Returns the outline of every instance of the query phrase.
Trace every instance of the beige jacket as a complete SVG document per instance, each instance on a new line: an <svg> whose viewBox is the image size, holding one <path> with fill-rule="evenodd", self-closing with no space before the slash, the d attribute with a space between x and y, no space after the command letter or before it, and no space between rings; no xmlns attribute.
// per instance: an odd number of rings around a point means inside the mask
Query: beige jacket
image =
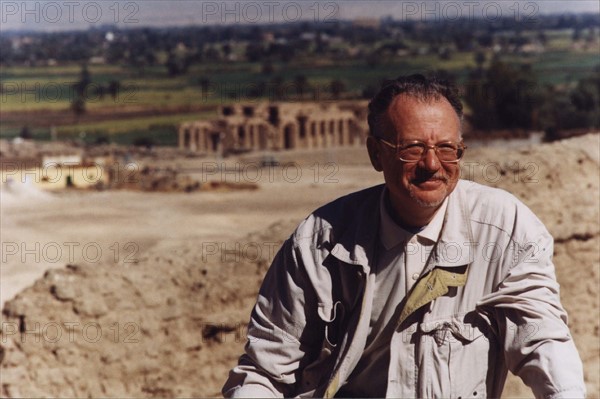
<svg viewBox="0 0 600 399"><path fill-rule="evenodd" d="M559 301L559 290L552 261L553 241L544 226L524 204L506 192L461 180L450 196L440 239L428 260L425 271L403 302L397 328L392 340L387 392L388 397L463 398L500 397L508 370L520 376L538 398L576 398L585 396L582 364L567 327L567 316ZM343 393L343 385L360 359L367 340L375 276L370 270L376 264L375 253L379 219L379 200L383 186L377 186L341 198L317 210L303 221L277 254L265 278L250 320L246 349L223 388L225 397L332 396Z"/></svg>

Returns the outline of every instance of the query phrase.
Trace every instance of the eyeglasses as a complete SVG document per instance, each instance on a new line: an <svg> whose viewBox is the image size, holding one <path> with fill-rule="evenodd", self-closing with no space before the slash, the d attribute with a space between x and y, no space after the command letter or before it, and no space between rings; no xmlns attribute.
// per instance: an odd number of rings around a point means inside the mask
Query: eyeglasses
<svg viewBox="0 0 600 399"><path fill-rule="evenodd" d="M434 145L429 145L421 141L417 140L404 141L400 143L394 144L376 136L375 138L390 147L395 149L397 158L402 161L408 163L412 163L419 162L426 154L429 149L434 149L438 158L441 162L452 163L458 162L462 157L467 146L463 142L446 141L438 143Z"/></svg>

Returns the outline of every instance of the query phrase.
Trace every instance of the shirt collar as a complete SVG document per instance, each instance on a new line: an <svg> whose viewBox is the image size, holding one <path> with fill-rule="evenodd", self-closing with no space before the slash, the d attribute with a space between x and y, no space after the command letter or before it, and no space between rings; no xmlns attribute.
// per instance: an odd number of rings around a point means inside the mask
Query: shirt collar
<svg viewBox="0 0 600 399"><path fill-rule="evenodd" d="M438 241L443 224L444 218L446 211L448 203L448 197L446 197L441 205L436 212L433 218L430 222L422 231L417 234L420 237L428 240L432 242Z"/></svg>
<svg viewBox="0 0 600 399"><path fill-rule="evenodd" d="M366 274L373 264L377 244L379 240L377 236L380 230L378 213L380 213L379 200L385 185L381 184L354 194L354 201L358 201L363 205L352 209L350 224L334 243L330 254L343 263L362 266ZM470 212L467 205L467 192L474 189L475 183L460 179L455 189L448 197L447 207L442 230L434 252L435 260L427 270L428 271L436 265L447 267L454 267L467 265L473 262L474 256L473 244L476 244L471 227ZM457 245L461 247L457 258L448 259L443 254L455 253ZM314 214L327 220L326 215Z"/></svg>
<svg viewBox="0 0 600 399"><path fill-rule="evenodd" d="M380 227L379 232L380 240L385 249L388 250L408 241L411 237L415 235L419 238L435 243L438 239L441 231L448 202L448 198L445 199L429 224L425 226L422 230L416 233L408 231L397 224L392 218L389 212L386 199L388 192L387 188L383 188L380 198Z"/></svg>

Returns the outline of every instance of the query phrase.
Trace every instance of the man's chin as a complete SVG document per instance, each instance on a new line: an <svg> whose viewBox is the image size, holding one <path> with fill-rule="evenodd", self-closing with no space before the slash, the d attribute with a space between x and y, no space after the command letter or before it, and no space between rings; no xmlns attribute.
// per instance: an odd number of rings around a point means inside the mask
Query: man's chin
<svg viewBox="0 0 600 399"><path fill-rule="evenodd" d="M430 208L434 208L439 206L443 202L447 195L447 189L444 184L444 187L440 187L435 190L425 190L412 186L410 190L410 194L411 198L417 202L421 207Z"/></svg>

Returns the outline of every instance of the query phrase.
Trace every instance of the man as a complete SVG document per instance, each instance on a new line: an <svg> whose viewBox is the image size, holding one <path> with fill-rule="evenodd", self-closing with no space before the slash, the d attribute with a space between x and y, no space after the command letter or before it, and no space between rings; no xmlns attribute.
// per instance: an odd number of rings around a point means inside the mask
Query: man
<svg viewBox="0 0 600 399"><path fill-rule="evenodd" d="M565 312L561 306L552 261L553 241L546 229L526 206L506 192L459 179L459 162L465 150L461 137L462 106L454 86L414 74L386 83L368 106L370 134L366 143L372 166L383 173L385 184L345 196L319 209L304 220L280 250L266 276L250 320L246 350L222 390L225 396L241 397L293 396L470 398L500 397L508 370L520 376L538 398L577 398L585 395L581 361L568 330Z"/></svg>

